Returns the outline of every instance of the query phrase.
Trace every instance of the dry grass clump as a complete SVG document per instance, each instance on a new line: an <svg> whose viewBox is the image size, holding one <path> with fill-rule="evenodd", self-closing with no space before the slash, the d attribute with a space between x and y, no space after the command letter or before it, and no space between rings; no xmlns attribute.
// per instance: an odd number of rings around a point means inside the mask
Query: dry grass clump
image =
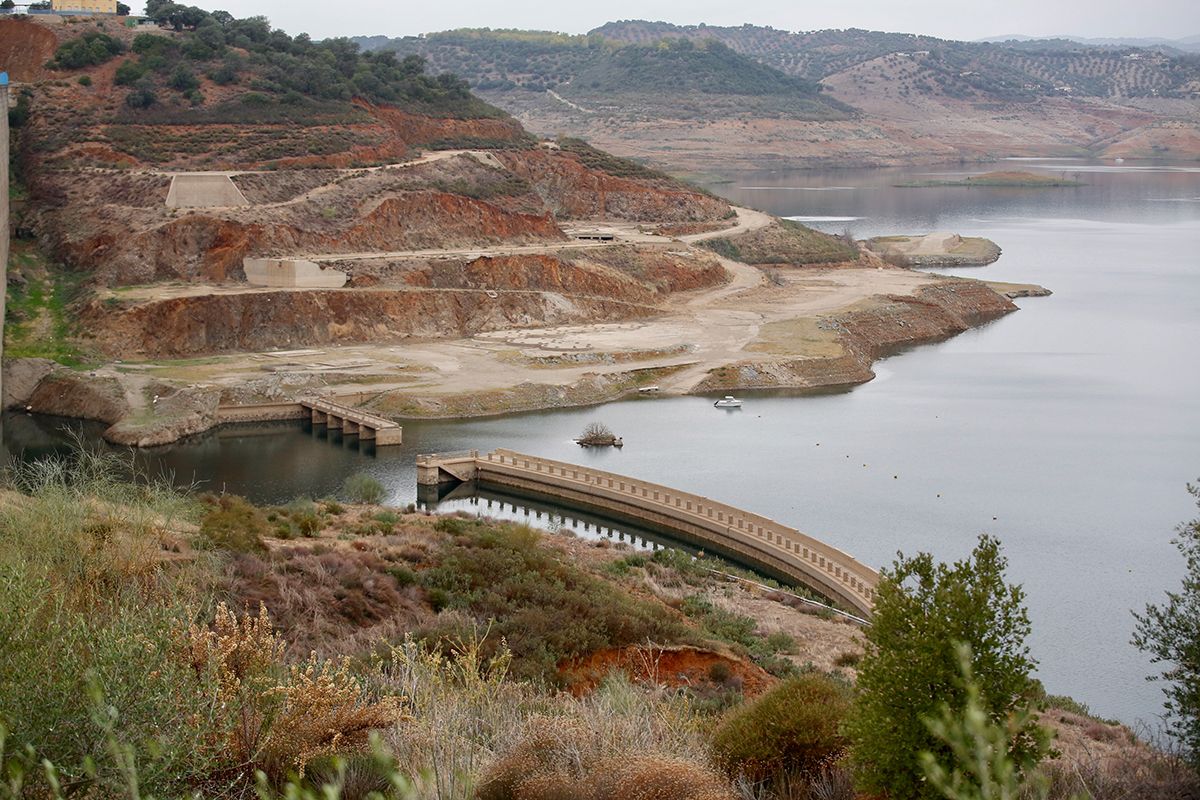
<svg viewBox="0 0 1200 800"><path fill-rule="evenodd" d="M1059 759L1044 766L1041 771L1047 779L1048 789L1045 800L1146 800L1194 800L1200 796L1200 779L1179 754L1143 746L1131 747L1114 757Z"/></svg>
<svg viewBox="0 0 1200 800"><path fill-rule="evenodd" d="M730 783L701 760L651 753L638 754L631 748L622 753L613 753L615 742L591 730L578 719L535 718L530 720L518 743L494 763L484 776L476 795L479 800L555 800L569 798L584 800L732 800L734 794Z"/></svg>
<svg viewBox="0 0 1200 800"><path fill-rule="evenodd" d="M365 750L370 732L390 726L400 719L399 700L390 696L368 701L358 680L350 674L348 661L319 663L314 655L304 664L282 669L284 644L274 632L265 605L256 617L238 617L221 603L211 628L191 626L183 650L201 684L213 686L212 702L220 711L217 744L228 763L258 767L279 778L294 770L303 776L307 764L318 757Z"/></svg>
<svg viewBox="0 0 1200 800"><path fill-rule="evenodd" d="M559 754L606 770L611 760L626 762L642 757L695 765L709 774L704 718L688 698L671 692L637 688L620 676L612 678L586 698L548 693L536 685L512 680L509 671L513 656L502 642L486 647L487 634L476 631L469 637L438 649L410 639L387 654L381 688L408 698L406 722L388 732L386 739L401 772L412 777L419 800L462 800L510 791L516 775L505 778L507 766L525 757L513 755L520 743L549 731L558 732ZM570 797L591 797L571 792L581 789L551 770L542 785L545 792L558 785Z"/></svg>

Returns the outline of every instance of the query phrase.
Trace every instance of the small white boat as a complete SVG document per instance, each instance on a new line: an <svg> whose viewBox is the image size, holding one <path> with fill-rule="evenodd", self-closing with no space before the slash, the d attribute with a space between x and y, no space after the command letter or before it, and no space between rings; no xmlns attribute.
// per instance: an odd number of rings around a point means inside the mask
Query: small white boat
<svg viewBox="0 0 1200 800"><path fill-rule="evenodd" d="M714 402L714 407L721 408L740 408L742 405L742 401L732 396L725 396L724 398Z"/></svg>

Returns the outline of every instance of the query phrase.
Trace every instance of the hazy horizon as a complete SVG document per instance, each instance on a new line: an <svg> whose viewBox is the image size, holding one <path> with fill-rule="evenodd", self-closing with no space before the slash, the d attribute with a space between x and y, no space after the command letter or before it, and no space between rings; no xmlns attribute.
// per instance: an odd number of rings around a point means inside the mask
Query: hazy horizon
<svg viewBox="0 0 1200 800"><path fill-rule="evenodd" d="M308 32L314 39L341 36L405 36L468 27L533 29L579 34L609 22L627 19L644 19L684 25L706 24L715 26L762 25L790 31L855 28L921 34L968 41L1012 35L1036 37L1067 36L1091 38L1152 38L1177 39L1200 34L1200 5L1191 0L1156 0L1136 6L1111 0L1086 3L1076 0L1053 5L1033 0L977 3L964 15L962 4L941 0L915 0L902 6L885 0L856 0L835 6L805 8L775 0L755 0L739 4L699 0L682 11L676 2L619 0L601 6L549 5L529 0L514 0L504 4L469 2L410 7L397 14L395 4L374 0L362 0L331 15L327 4L306 0L205 0L203 8L222 8L239 17L262 15L290 33Z"/></svg>

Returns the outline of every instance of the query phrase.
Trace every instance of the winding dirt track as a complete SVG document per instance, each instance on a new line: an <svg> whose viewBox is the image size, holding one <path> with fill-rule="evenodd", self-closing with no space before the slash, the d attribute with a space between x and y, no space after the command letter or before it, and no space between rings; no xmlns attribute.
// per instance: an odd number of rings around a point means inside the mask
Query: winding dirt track
<svg viewBox="0 0 1200 800"><path fill-rule="evenodd" d="M703 381L711 369L747 359L747 346L758 340L765 325L832 313L881 294L909 294L939 278L918 272L859 268L786 270L782 286L767 282L759 268L728 259L720 259L731 279L719 286L671 296L663 306L646 307L644 319L610 323L590 323L489 332L463 339L314 348L304 361L353 360L373 364L366 373L373 390L397 389L416 396L474 395L526 385L569 386L591 377L618 376L632 369L673 368L674 372L659 382L663 394L686 394ZM524 252L547 252L566 247L607 247L630 243L628 238L601 242L363 254L363 258L461 256ZM217 357L208 375L218 383L239 383L262 374L264 353ZM733 225L721 230L680 237L684 245L722 236L734 236L771 225L772 216L740 207ZM128 300L212 292L312 291L187 285L126 290L121 295ZM331 382L326 387L335 393L361 390L361 376L344 383ZM560 302L570 304L573 297L560 294ZM646 237L662 243L663 237Z"/></svg>

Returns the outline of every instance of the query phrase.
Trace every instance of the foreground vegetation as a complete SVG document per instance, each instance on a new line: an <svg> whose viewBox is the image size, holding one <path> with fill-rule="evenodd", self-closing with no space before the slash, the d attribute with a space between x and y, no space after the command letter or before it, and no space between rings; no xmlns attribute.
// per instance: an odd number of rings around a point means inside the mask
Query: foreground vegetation
<svg viewBox="0 0 1200 800"><path fill-rule="evenodd" d="M900 560L886 576L864 658L844 652L826 672L811 665L814 647L737 611L738 592L709 571L718 565L669 550L643 554L477 519L422 516L329 498L264 509L232 496L193 496L139 474L128 483L129 464L82 450L73 456L14 467L0 493L0 797L232 797L559 798L677 800L855 798L854 781L894 797L1010 797L962 793L992 783L1029 792L1037 775L1049 777L1048 796L1065 798L1084 789L1094 798L1183 795L1191 775L1142 745L1129 744L1120 786L1109 771L1075 762L1036 768L1044 734L1033 714L1045 701L1029 679L1021 591L1004 583L999 543L984 538L971 559L948 567L923 556ZM860 641L848 624L811 617L779 608L847 641ZM379 499L380 488L366 477L346 482L347 500ZM1109 738L1129 736L1123 729L1088 719ZM613 664L594 681L579 670ZM903 693L903 686L935 686L936 692Z"/></svg>

